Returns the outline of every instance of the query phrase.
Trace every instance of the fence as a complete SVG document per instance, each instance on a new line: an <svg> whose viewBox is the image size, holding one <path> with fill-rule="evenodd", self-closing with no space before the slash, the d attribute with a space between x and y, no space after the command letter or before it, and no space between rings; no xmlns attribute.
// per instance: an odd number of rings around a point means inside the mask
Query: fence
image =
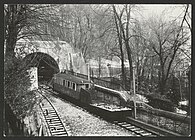
<svg viewBox="0 0 195 140"><path fill-rule="evenodd" d="M105 87L115 90L120 90L122 88L120 84L112 81L112 79L110 79L111 81L104 80L99 78L91 77L91 79L95 84Z"/></svg>
<svg viewBox="0 0 195 140"><path fill-rule="evenodd" d="M64 73L74 75L81 78L88 80L88 76L83 74L77 73L73 71L66 70L61 73Z"/></svg>

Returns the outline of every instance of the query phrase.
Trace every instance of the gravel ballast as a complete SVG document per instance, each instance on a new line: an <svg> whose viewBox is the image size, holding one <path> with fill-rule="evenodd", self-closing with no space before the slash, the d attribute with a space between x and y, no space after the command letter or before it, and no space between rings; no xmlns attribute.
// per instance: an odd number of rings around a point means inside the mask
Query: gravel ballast
<svg viewBox="0 0 195 140"><path fill-rule="evenodd" d="M50 99L53 103L59 114L64 124L70 128L71 136L135 136L133 133L118 126L114 124L105 121L105 120L96 117L82 109L68 102L61 100L63 99L53 97L52 99L50 96Z"/></svg>

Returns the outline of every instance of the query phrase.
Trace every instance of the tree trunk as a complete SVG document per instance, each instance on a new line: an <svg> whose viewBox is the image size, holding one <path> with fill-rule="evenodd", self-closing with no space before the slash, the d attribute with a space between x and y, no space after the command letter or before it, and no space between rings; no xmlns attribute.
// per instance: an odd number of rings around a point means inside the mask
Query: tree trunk
<svg viewBox="0 0 195 140"><path fill-rule="evenodd" d="M164 95L165 91L166 84L167 78L166 80L164 69L164 65L161 64L161 69L159 77L160 82L159 80L159 92L162 94L160 95Z"/></svg>
<svg viewBox="0 0 195 140"><path fill-rule="evenodd" d="M121 56L121 62L122 76L122 86L124 86L125 90L127 88L126 85L126 76L124 62L124 56L123 52L122 47L123 46L119 45L120 46Z"/></svg>
<svg viewBox="0 0 195 140"><path fill-rule="evenodd" d="M130 78L130 82L129 80L130 84L130 88L131 90L131 85L133 84L131 84L133 80L133 70L132 57L132 52L130 48L129 43L126 39L125 41L125 44L127 51L128 58L129 62L129 66Z"/></svg>
<svg viewBox="0 0 195 140"><path fill-rule="evenodd" d="M14 50L16 44L18 32L18 27L16 25L17 15L16 16L17 6L15 5L8 5L8 11L5 16L5 17L7 21L5 27L7 29L6 32L6 36L5 41L6 47L5 58L9 57L10 58L14 58L15 55Z"/></svg>
<svg viewBox="0 0 195 140"><path fill-rule="evenodd" d="M114 13L114 17L115 25L117 30L117 34L119 45L121 56L121 62L122 76L122 87L123 85L125 89L127 89L126 82L126 76L124 62L124 55L123 51L122 38L121 31L117 21L117 16L116 18L117 15L115 14L117 14L115 10L115 8L113 5Z"/></svg>

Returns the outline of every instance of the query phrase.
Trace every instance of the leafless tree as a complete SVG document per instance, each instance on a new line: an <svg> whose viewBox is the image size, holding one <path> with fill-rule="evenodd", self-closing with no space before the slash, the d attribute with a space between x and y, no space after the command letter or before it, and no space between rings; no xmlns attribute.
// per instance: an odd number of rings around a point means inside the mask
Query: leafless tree
<svg viewBox="0 0 195 140"><path fill-rule="evenodd" d="M153 18L150 19L150 23L148 23L149 26L151 31L150 45L151 47L158 57L159 61L159 67L160 65L159 72L159 92L160 90L161 94L164 94L167 81L169 77L170 71L173 65L174 60L178 52L178 51L181 47L182 46L186 44L190 37L188 33L189 32L184 31L183 25L185 17L185 14L180 25L175 21L171 21L170 23L165 21L163 21L162 17L158 18L155 18L159 20L156 20Z"/></svg>

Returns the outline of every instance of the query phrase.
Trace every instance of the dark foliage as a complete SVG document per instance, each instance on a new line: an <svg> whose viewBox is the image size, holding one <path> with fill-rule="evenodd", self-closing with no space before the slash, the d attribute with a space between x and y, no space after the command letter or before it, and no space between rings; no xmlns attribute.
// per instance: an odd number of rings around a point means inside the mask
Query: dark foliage
<svg viewBox="0 0 195 140"><path fill-rule="evenodd" d="M164 97L160 96L162 97L154 96L154 94L150 94L152 95L148 95L146 96L149 102L148 104L155 108L156 108L168 111L174 111L174 104L169 100L164 98L166 97L162 96Z"/></svg>
<svg viewBox="0 0 195 140"><path fill-rule="evenodd" d="M36 96L34 92L33 91L29 91L30 83L30 79L27 70L29 68L25 67L20 67L22 62L19 60L15 58L16 59L7 59L5 63L4 84L4 94L5 100L10 106L16 116L20 118L25 116L31 113L33 107L36 102Z"/></svg>
<svg viewBox="0 0 195 140"><path fill-rule="evenodd" d="M179 88L180 88L180 86L177 79L174 77L173 77L171 81L172 81L171 84L171 86L169 92L167 93L167 97L176 105L178 105L179 101L181 101L181 97L180 92L181 92Z"/></svg>

